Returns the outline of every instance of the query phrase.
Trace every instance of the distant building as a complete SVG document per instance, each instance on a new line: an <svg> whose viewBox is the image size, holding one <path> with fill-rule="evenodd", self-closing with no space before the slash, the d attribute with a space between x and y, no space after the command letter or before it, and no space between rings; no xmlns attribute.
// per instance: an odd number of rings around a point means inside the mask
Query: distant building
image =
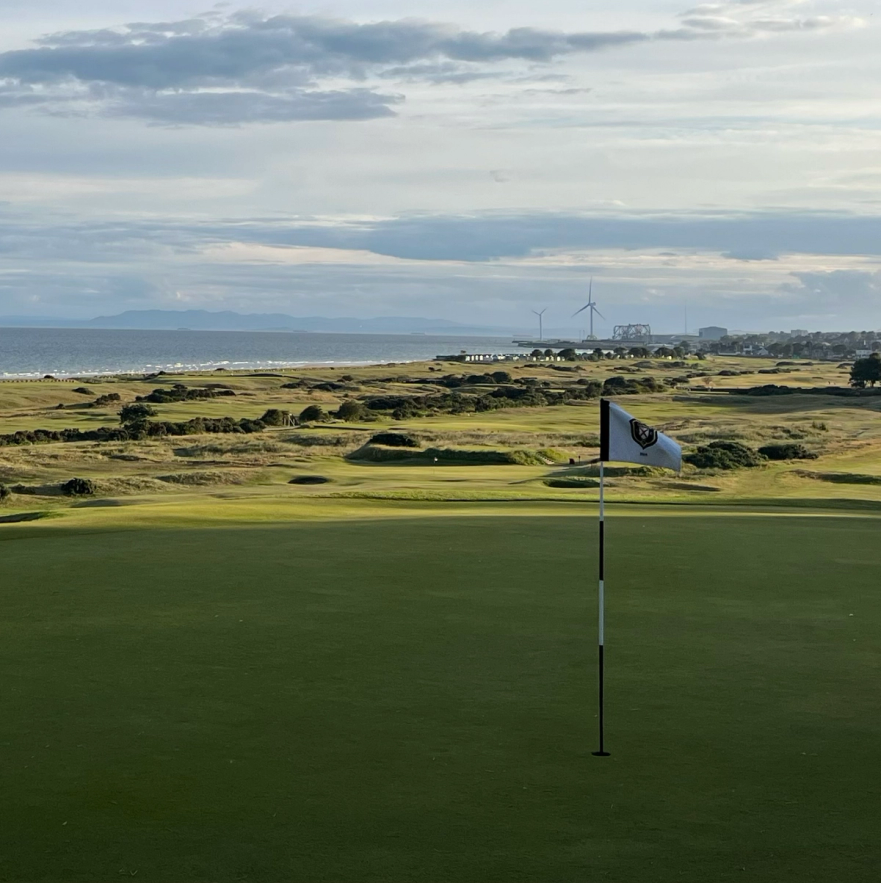
<svg viewBox="0 0 881 883"><path fill-rule="evenodd" d="M719 340L728 335L728 329L723 327L715 326L710 326L699 329L699 338L703 340Z"/></svg>
<svg viewBox="0 0 881 883"><path fill-rule="evenodd" d="M512 362L524 360L529 358L526 354L514 353L501 354L495 353L477 353L473 354L463 353L455 355L439 355L435 357L436 360L447 361L455 361L473 363L483 363ZM542 357L541 361L558 361L558 358Z"/></svg>
<svg viewBox="0 0 881 883"><path fill-rule="evenodd" d="M805 329L792 329L790 332L791 337L795 337L795 338L808 336L809 331Z"/></svg>

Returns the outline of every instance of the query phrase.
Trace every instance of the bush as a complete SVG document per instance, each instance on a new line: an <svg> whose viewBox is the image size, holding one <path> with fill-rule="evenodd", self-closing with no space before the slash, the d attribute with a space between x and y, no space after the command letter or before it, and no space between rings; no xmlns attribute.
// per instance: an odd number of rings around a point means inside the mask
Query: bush
<svg viewBox="0 0 881 883"><path fill-rule="evenodd" d="M108 393L100 396L94 401L93 405L99 407L115 403L121 401L121 396L117 393Z"/></svg>
<svg viewBox="0 0 881 883"><path fill-rule="evenodd" d="M267 426L287 426L292 425L293 418L289 411L277 409L268 409L259 420Z"/></svg>
<svg viewBox="0 0 881 883"><path fill-rule="evenodd" d="M139 403L125 405L121 410L119 415L120 423L124 425L141 423L146 421L148 417L157 415L157 410L151 406Z"/></svg>
<svg viewBox="0 0 881 883"><path fill-rule="evenodd" d="M318 405L308 405L300 414L298 419L302 422L315 422L325 420L327 416L324 410Z"/></svg>
<svg viewBox="0 0 881 883"><path fill-rule="evenodd" d="M4 484L0 484L0 503L6 500L10 497L12 493L10 489Z"/></svg>
<svg viewBox="0 0 881 883"><path fill-rule="evenodd" d="M418 439L414 436L404 433L383 432L373 435L369 441L370 444L376 444L391 447L399 447L416 448L420 446Z"/></svg>
<svg viewBox="0 0 881 883"><path fill-rule="evenodd" d="M78 496L93 495L95 491L94 483L89 479L77 478L73 478L61 486L61 489L64 494L70 496Z"/></svg>
<svg viewBox="0 0 881 883"><path fill-rule="evenodd" d="M800 444L792 443L766 445L758 449L758 453L770 460L780 461L781 460L793 460L816 459L818 455L810 451Z"/></svg>
<svg viewBox="0 0 881 883"><path fill-rule="evenodd" d="M701 446L694 452L687 454L683 457L684 461L701 469L712 469L729 470L754 467L761 465L765 458L760 454L742 443L731 441L715 441L706 446Z"/></svg>
<svg viewBox="0 0 881 883"><path fill-rule="evenodd" d="M89 388L85 387L78 387L73 390L74 393L90 396L94 394Z"/></svg>
<svg viewBox="0 0 881 883"><path fill-rule="evenodd" d="M368 416L367 410L363 404L355 400L347 400L342 403L336 412L336 417L347 422L356 422L364 419Z"/></svg>
<svg viewBox="0 0 881 883"><path fill-rule="evenodd" d="M142 401L160 404L167 403L209 399L222 396L235 396L235 392L228 387L216 383L209 388L189 388L179 383L173 385L170 389L156 388L148 395L136 398L136 401Z"/></svg>

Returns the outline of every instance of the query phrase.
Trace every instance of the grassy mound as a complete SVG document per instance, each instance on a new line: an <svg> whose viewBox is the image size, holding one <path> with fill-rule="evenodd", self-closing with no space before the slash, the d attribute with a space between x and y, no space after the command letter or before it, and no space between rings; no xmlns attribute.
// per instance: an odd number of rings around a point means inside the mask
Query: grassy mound
<svg viewBox="0 0 881 883"><path fill-rule="evenodd" d="M814 472L806 470L796 470L795 473L801 477L832 483L842 484L865 485L881 485L881 476L865 474L851 473L821 472Z"/></svg>
<svg viewBox="0 0 881 883"><path fill-rule="evenodd" d="M168 474L157 477L159 481L171 484L190 486L234 485L245 484L254 477L251 472L243 470L231 471L208 470Z"/></svg>
<svg viewBox="0 0 881 883"><path fill-rule="evenodd" d="M536 451L518 450L512 451L439 448L429 448L422 450L416 450L404 448L392 448L368 443L347 455L348 460L376 462L403 462L428 465L438 463L465 465L531 465L536 466L551 465L564 459L564 455L552 449L544 449Z"/></svg>
<svg viewBox="0 0 881 883"><path fill-rule="evenodd" d="M564 488L587 489L598 488L600 484L599 480L583 477L574 477L564 477L544 479L543 483L545 486L553 488Z"/></svg>

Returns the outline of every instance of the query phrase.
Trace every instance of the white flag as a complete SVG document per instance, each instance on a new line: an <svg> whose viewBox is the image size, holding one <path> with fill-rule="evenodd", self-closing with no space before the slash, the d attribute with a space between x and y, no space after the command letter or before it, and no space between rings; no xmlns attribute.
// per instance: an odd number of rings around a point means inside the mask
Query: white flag
<svg viewBox="0 0 881 883"><path fill-rule="evenodd" d="M662 467L677 471L681 471L681 449L678 443L655 429L637 420L617 405L606 399L601 399L600 460L604 462L614 461L636 463L641 465Z"/></svg>

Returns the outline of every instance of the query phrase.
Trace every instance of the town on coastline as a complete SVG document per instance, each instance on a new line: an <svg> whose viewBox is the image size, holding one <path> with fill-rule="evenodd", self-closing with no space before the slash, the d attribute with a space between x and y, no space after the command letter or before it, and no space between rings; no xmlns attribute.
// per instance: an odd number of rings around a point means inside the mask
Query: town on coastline
<svg viewBox="0 0 881 883"><path fill-rule="evenodd" d="M597 360L611 358L681 358L688 354L772 358L795 358L822 361L838 361L864 358L881 351L881 330L837 332L811 332L805 329L785 331L730 333L727 328L716 326L701 328L697 334L653 334L649 325L616 326L612 338L586 338L581 340L551 339L519 339L512 342L525 351L512 353L470 353L463 350L459 354L438 356L439 359L472 362Z"/></svg>

